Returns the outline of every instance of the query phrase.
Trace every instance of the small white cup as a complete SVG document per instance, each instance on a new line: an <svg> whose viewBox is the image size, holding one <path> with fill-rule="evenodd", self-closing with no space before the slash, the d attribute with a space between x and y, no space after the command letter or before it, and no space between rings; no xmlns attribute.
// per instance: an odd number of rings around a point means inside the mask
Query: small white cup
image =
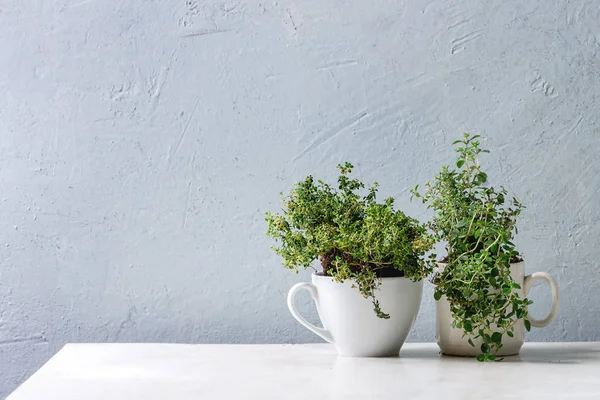
<svg viewBox="0 0 600 400"><path fill-rule="evenodd" d="M451 314L450 306L445 295L436 304L437 342L443 354L459 356L476 356L481 353L480 348L482 343L481 339L473 340L474 347L469 344L467 335L463 337L464 333L462 329L452 328L453 319ZM525 276L525 265L523 261L511 264L511 276L515 282L519 283L521 289L517 290L521 298L526 297L530 288L535 280L544 280L550 285L552 300L552 307L549 314L540 321L528 315L528 319L533 327L545 327L554 319L557 313L559 301L557 284L551 276L544 272L538 272ZM525 331L523 319L516 321L514 336L502 335L502 347L496 355L500 356L506 356L518 354L525 340ZM440 269L445 268L446 264L438 263Z"/></svg>
<svg viewBox="0 0 600 400"><path fill-rule="evenodd" d="M344 356L367 357L397 356L414 323L420 306L423 285L422 281L415 282L403 277L382 278L382 282L375 294L382 311L390 315L389 319L381 319L375 314L371 298L364 298L353 285L353 281L337 282L331 277L313 274L311 283L299 283L292 287L288 294L287 302L291 313L301 324L333 345L339 354ZM313 325L300 315L295 306L294 299L300 289L306 289L311 295L316 305L323 328Z"/></svg>

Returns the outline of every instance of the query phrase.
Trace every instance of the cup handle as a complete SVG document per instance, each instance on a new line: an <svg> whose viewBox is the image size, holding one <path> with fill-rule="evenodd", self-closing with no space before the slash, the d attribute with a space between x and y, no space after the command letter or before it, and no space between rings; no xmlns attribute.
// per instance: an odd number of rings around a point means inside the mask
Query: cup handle
<svg viewBox="0 0 600 400"><path fill-rule="evenodd" d="M525 277L524 284L524 290L526 297L532 285L535 280L542 280L546 281L549 285L551 289L552 299L552 306L550 312L546 318L539 320L529 317L528 318L532 326L537 327L544 327L548 325L555 317L557 313L559 301L558 288L557 284L553 278L548 274L544 272L536 272L532 274Z"/></svg>
<svg viewBox="0 0 600 400"><path fill-rule="evenodd" d="M307 289L318 308L318 294L316 286L307 282L303 282L295 285L289 291L287 299L287 305L293 317L304 326L328 342L333 344L333 338L330 332L324 328L320 328L310 323L298 313L295 304L295 297L298 291L302 289Z"/></svg>

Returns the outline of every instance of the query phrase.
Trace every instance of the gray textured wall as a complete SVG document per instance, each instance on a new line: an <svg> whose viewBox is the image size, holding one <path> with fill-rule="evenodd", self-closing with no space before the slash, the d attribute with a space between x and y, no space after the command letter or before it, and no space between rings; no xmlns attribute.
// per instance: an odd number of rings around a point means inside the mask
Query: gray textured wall
<svg viewBox="0 0 600 400"><path fill-rule="evenodd" d="M465 130L483 134L492 154L484 159L492 180L505 185L527 205L518 242L526 258L528 271L547 270L560 282L562 301L559 318L549 327L530 333L529 340L600 340L598 300L600 245L600 150L597 122L600 118L600 9L596 1L486 1L316 0L242 1L8 0L0 3L0 299L0 397L16 387L67 342L127 341L288 343L317 340L289 316L283 299L288 288L310 274L294 275L281 267L264 234L263 211L278 209L280 192L309 173L332 179L338 161L354 161L361 179L382 183L381 195L398 196L398 205L414 217L428 217L423 205L409 202L409 188L432 177L442 164L454 160L448 144ZM433 302L428 295L411 339L425 341L434 340ZM532 292L537 315L548 309L546 288L539 286ZM305 310L315 321L315 312L305 298Z"/></svg>

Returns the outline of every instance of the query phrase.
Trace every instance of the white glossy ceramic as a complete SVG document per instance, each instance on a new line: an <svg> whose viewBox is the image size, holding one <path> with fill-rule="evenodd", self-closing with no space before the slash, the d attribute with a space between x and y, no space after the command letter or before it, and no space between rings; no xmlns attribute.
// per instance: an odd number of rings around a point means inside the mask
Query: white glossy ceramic
<svg viewBox="0 0 600 400"><path fill-rule="evenodd" d="M306 282L295 285L289 292L287 302L291 313L301 324L335 346L337 353L344 356L367 357L397 356L416 318L420 306L423 285L422 281L416 282L400 277L382 278L382 282L376 293L376 297L380 303L382 311L390 315L389 319L378 318L374 311L372 301L363 297L350 280L340 283L329 277L313 274L311 283ZM306 289L311 295L316 305L323 328L313 325L300 315L295 306L294 298L300 289Z"/></svg>
<svg viewBox="0 0 600 400"><path fill-rule="evenodd" d="M473 340L475 348L468 343L468 337L463 337L463 329L452 328L452 317L449 304L446 297L442 296L440 300L436 302L436 332L437 342L443 354L458 356L477 356L480 352L481 340ZM528 319L533 327L546 327L556 316L559 302L558 295L558 286L552 277L544 272L538 272L525 276L525 262L511 263L511 277L520 284L521 288L518 292L521 297L526 297L532 284L536 280L543 280L549 283L552 297L552 306L550 312L544 319L538 320L529 315ZM503 336L502 341L503 347L498 353L499 357L518 354L524 342L525 336L525 330L523 320L518 320L515 327L514 337ZM438 263L440 269L444 269L446 264Z"/></svg>

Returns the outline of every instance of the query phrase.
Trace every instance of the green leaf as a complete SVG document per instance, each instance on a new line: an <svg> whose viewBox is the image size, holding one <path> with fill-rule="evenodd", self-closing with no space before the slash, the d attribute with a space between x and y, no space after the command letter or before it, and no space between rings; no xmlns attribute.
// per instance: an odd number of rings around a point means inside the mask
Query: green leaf
<svg viewBox="0 0 600 400"><path fill-rule="evenodd" d="M480 172L477 176L479 177L482 182L482 183L486 182L488 177L486 173L482 172Z"/></svg>
<svg viewBox="0 0 600 400"><path fill-rule="evenodd" d="M509 331L506 332L508 336L512 338L513 336L514 338L514 336L513 332Z"/></svg>
<svg viewBox="0 0 600 400"><path fill-rule="evenodd" d="M434 293L434 298L437 302L438 301L441 299L442 293L436 290Z"/></svg>
<svg viewBox="0 0 600 400"><path fill-rule="evenodd" d="M530 321L526 319L525 321L524 319L524 324L527 331L529 332L531 329L531 325Z"/></svg>
<svg viewBox="0 0 600 400"><path fill-rule="evenodd" d="M478 355L477 355L476 359L478 360L476 361L483 362L484 362L486 358L485 358L484 354L480 354Z"/></svg>
<svg viewBox="0 0 600 400"><path fill-rule="evenodd" d="M466 332L471 332L473 328L472 323L469 321L464 321L463 325L465 333Z"/></svg>
<svg viewBox="0 0 600 400"><path fill-rule="evenodd" d="M460 168L464 165L465 160L464 162L464 159L458 159L456 163L456 165L459 169Z"/></svg>
<svg viewBox="0 0 600 400"><path fill-rule="evenodd" d="M489 351L489 345L485 343L482 343L480 349L482 353L488 353Z"/></svg>
<svg viewBox="0 0 600 400"><path fill-rule="evenodd" d="M471 338L470 339L469 337L468 342L472 347L476 347L475 346Z"/></svg>
<svg viewBox="0 0 600 400"><path fill-rule="evenodd" d="M501 344L502 338L502 334L498 332L494 332L491 336L491 340L495 343L497 344Z"/></svg>

